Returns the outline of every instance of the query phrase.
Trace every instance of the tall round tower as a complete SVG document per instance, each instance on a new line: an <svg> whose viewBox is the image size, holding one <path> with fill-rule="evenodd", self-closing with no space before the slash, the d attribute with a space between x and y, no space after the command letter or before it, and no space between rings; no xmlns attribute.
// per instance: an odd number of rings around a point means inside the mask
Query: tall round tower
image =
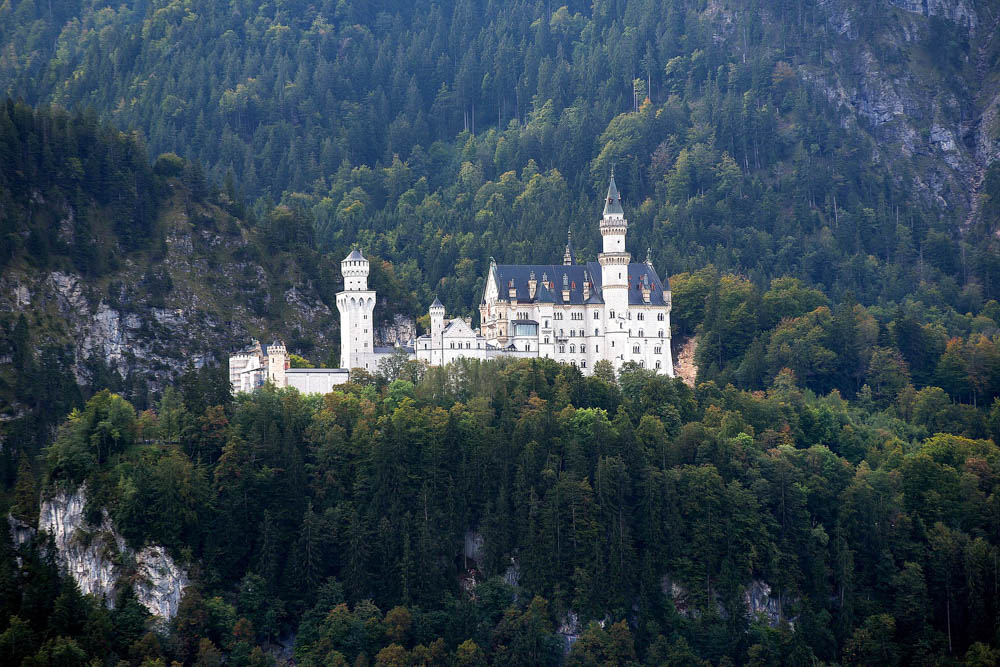
<svg viewBox="0 0 1000 667"><path fill-rule="evenodd" d="M431 365L443 365L444 361L443 336L445 308L436 296L429 309L429 313L431 325Z"/></svg>
<svg viewBox="0 0 1000 667"><path fill-rule="evenodd" d="M337 293L337 304L341 319L341 367L346 369L361 368L375 373L374 350L374 328L373 313L376 301L375 291L368 289L369 262L356 248L341 263L342 274L344 278L344 291Z"/></svg>
<svg viewBox="0 0 1000 667"><path fill-rule="evenodd" d="M606 345L608 346L605 357L611 360L617 370L627 357L626 350L629 332L628 327L628 270L631 257L626 250L625 240L628 224L626 220L612 170L611 177L600 227L604 249L597 257L602 270L601 286L605 307Z"/></svg>

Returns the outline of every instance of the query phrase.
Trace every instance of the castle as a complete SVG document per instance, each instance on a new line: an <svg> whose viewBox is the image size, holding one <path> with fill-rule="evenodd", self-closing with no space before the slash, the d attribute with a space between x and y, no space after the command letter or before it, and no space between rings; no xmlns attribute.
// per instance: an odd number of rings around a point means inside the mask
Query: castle
<svg viewBox="0 0 1000 667"><path fill-rule="evenodd" d="M627 361L662 374L673 376L670 342L671 295L669 283L659 277L648 254L645 262L633 262L625 242L628 224L612 171L599 229L602 236L602 251L595 262L577 264L569 237L561 264L523 265L498 265L492 258L479 308L481 326L474 330L468 318L445 319L445 308L437 298L430 304L430 331L400 348L411 358L438 367L460 358L490 359L501 356L550 358L573 365L589 375L598 361L607 359L617 371ZM257 342L230 358L230 378L235 391L249 391L269 380L278 387L293 386L305 392L324 392L348 380L348 369L359 368L375 374L381 360L393 354L396 348L375 346L373 314L377 293L368 288L369 261L355 249L341 262L345 289L336 295L341 321L341 369L290 369L284 344L275 343L264 349Z"/></svg>

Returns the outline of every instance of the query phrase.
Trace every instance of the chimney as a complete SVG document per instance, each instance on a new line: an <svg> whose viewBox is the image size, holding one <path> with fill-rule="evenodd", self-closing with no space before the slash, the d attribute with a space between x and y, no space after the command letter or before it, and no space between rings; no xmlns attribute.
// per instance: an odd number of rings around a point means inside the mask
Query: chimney
<svg viewBox="0 0 1000 667"><path fill-rule="evenodd" d="M510 300L516 300L516 288L514 283L514 279L510 279L508 287L508 295Z"/></svg>

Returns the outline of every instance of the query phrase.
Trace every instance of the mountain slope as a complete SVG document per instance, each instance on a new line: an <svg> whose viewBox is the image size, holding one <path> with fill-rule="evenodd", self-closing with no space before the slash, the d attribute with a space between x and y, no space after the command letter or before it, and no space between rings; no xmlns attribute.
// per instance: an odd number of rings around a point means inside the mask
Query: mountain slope
<svg viewBox="0 0 1000 667"><path fill-rule="evenodd" d="M0 353L4 420L46 412L45 387L59 382L95 386L125 382L134 398L145 405L147 387L156 390L186 369L224 361L226 353L252 336L285 338L291 349L321 359L332 353L337 327L333 297L337 287L336 260L306 251L288 252L288 237L302 230L293 211L276 206L258 223L247 223L232 193L210 189L197 167L172 155L162 155L151 167L140 139L97 123L92 116L42 108L37 110L9 101L0 106L0 144L7 158L0 165L0 324L6 332ZM65 390L49 398L72 402L73 391ZM58 421L58 410L42 419ZM45 438L44 429L31 437Z"/></svg>

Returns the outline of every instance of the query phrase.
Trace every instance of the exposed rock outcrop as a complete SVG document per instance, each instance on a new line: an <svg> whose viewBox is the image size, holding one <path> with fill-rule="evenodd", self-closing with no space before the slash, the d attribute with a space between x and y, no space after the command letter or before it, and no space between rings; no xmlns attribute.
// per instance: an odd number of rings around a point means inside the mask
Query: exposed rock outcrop
<svg viewBox="0 0 1000 667"><path fill-rule="evenodd" d="M386 346L401 345L406 345L416 338L416 325L412 318L397 313L390 324L376 328L374 334L376 345Z"/></svg>
<svg viewBox="0 0 1000 667"><path fill-rule="evenodd" d="M747 611L752 618L763 617L772 628L786 621L794 629L795 617L789 617L784 613L781 596L773 595L770 585L760 579L752 579L744 589L743 598ZM661 589L673 602L678 613L684 617L698 618L701 614L701 610L691 603L688 589L683 585L675 581L668 575L661 577ZM723 618L729 618L729 612L722 604L717 595L712 594L717 613Z"/></svg>
<svg viewBox="0 0 1000 667"><path fill-rule="evenodd" d="M38 530L51 532L57 552L57 559L62 569L77 582L82 592L104 599L113 607L116 589L126 581L131 582L138 599L151 613L164 619L170 619L176 614L183 590L189 583L187 573L159 546L147 546L135 553L116 530L106 512L102 512L101 524L95 527L87 522L84 512L86 501L86 489L82 486L72 491L60 488L52 497L42 500ZM12 524L15 540L21 543L31 538Z"/></svg>

